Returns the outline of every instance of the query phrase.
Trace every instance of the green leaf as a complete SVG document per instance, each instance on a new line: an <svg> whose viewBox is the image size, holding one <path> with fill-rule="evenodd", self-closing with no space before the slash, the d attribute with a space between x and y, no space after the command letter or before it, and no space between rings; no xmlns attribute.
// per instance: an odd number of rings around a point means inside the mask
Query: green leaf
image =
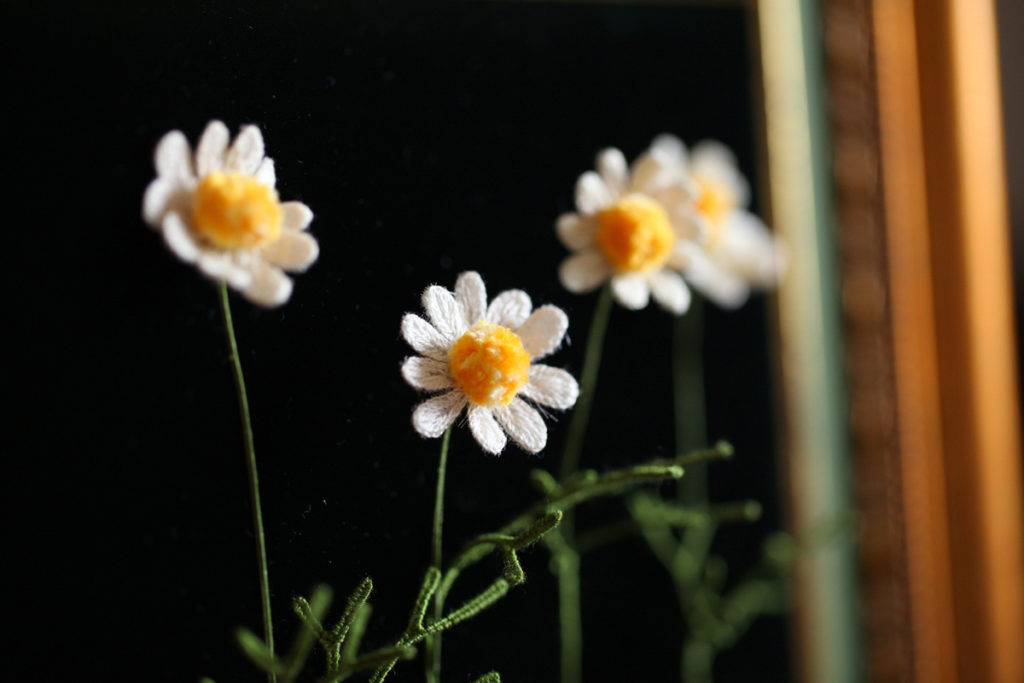
<svg viewBox="0 0 1024 683"><path fill-rule="evenodd" d="M286 666L274 655L260 638L250 631L244 628L239 628L236 632L236 638L245 655L255 664L266 672L273 673L282 673L286 671Z"/></svg>

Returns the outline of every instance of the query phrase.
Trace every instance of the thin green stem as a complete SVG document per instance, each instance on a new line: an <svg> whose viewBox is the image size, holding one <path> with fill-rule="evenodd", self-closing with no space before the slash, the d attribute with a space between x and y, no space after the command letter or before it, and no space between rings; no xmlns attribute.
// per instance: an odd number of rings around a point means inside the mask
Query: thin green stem
<svg viewBox="0 0 1024 683"><path fill-rule="evenodd" d="M554 554L553 560L558 580L558 589L561 655L561 683L580 683L582 679L582 610L580 590L580 559L578 553L564 541L558 528L547 537Z"/></svg>
<svg viewBox="0 0 1024 683"><path fill-rule="evenodd" d="M446 475L446 468L451 432L450 428L443 434L439 459L432 532L431 566L441 571L443 558L442 549L442 541L444 506L444 494ZM442 637L440 632L432 636L425 649L426 653L424 659L426 680L430 683L436 683L440 680L441 662L441 645ZM442 617L443 605L439 594L435 593L433 597L433 621L437 623Z"/></svg>
<svg viewBox="0 0 1024 683"><path fill-rule="evenodd" d="M233 370L243 434L254 535L257 553L257 563L260 591L264 641L270 653L274 653L274 644L265 535L262 514L252 426L245 384L235 336L226 283L221 282L219 286L219 299L222 312L229 355ZM276 683L276 673L268 672L268 683Z"/></svg>
<svg viewBox="0 0 1024 683"><path fill-rule="evenodd" d="M545 531L553 526L554 521L562 522L574 506L584 501L598 496L618 494L642 484L680 478L684 472L680 466L662 466L640 465L604 474L578 484L578 488L572 488L547 501L541 501L533 505L495 532L499 535L517 534L521 532L529 538L536 538L537 531ZM495 542L484 539L493 535L487 534L474 540L459 553L450 564L440 591L443 597L459 573L482 559L496 549ZM560 513L557 519L552 516L556 513ZM558 548L553 548L552 553L556 552Z"/></svg>
<svg viewBox="0 0 1024 683"><path fill-rule="evenodd" d="M597 302L586 343L580 385L580 394L568 428L566 443L561 463L561 477L563 481L578 469L583 442L588 424L597 383L603 345L612 306L612 294L610 285L604 285Z"/></svg>
<svg viewBox="0 0 1024 683"><path fill-rule="evenodd" d="M553 568L558 580L561 645L561 683L580 683L582 674L582 628L579 557L574 547L574 513L566 509L562 525L548 536L549 546L553 553ZM589 422L596 390L602 352L612 306L612 291L609 283L603 287L596 304L585 347L579 397L569 425L565 448L561 462L561 479L564 483L579 467L583 443Z"/></svg>
<svg viewBox="0 0 1024 683"><path fill-rule="evenodd" d="M703 344L704 322L703 299L698 296L693 299L690 309L686 314L677 318L674 325L672 363L675 432L676 436L676 453L680 454L706 446L707 441L705 389L703 371ZM689 505L701 505L707 502L707 464L700 463L687 468L687 476L679 482L680 501Z"/></svg>
<svg viewBox="0 0 1024 683"><path fill-rule="evenodd" d="M444 509L444 496L447 459L451 433L451 427L443 434L439 456L432 533L431 566L441 569L442 565L442 540Z"/></svg>
<svg viewBox="0 0 1024 683"><path fill-rule="evenodd" d="M694 298L687 314L678 318L674 324L672 363L676 452L682 453L707 444L706 401L703 366L704 316L704 300L699 296ZM713 523L706 526L694 526L684 529L684 545L677 551L679 560L686 558L687 572L668 567L673 576L684 617L692 622L694 608L692 597L697 590L717 524ZM711 683L714 652L713 646L694 638L692 633L684 640L681 658L681 674L683 683ZM678 484L679 501L684 505L694 507L706 507L708 500L708 462L698 462L687 467L687 475Z"/></svg>
<svg viewBox="0 0 1024 683"><path fill-rule="evenodd" d="M684 683L711 683L713 671L714 648L711 644L688 637L684 645L681 676Z"/></svg>

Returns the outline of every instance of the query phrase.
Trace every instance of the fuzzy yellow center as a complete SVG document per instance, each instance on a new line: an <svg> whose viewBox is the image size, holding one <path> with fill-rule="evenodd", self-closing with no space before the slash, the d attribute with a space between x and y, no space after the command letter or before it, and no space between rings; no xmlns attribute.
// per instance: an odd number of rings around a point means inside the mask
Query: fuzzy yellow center
<svg viewBox="0 0 1024 683"><path fill-rule="evenodd" d="M226 249L252 248L275 241L280 235L282 228L282 211L277 192L248 175L237 173L214 172L204 177L196 190L193 208L193 223L200 235L215 246Z"/></svg>
<svg viewBox="0 0 1024 683"><path fill-rule="evenodd" d="M697 181L700 188L700 194L696 204L698 209L708 220L711 226L711 233L708 237L708 242L712 245L717 242L721 235L726 215L736 208L736 197L726 186L709 180L698 178Z"/></svg>
<svg viewBox="0 0 1024 683"><path fill-rule="evenodd" d="M482 319L475 324L453 344L448 354L450 373L457 386L476 404L491 407L509 404L529 378L530 357L518 336L510 330Z"/></svg>
<svg viewBox="0 0 1024 683"><path fill-rule="evenodd" d="M675 236L665 210L656 201L640 195L628 195L614 205L600 212L596 240L607 259L617 271L624 272L649 271L663 264L667 259L675 242Z"/></svg>

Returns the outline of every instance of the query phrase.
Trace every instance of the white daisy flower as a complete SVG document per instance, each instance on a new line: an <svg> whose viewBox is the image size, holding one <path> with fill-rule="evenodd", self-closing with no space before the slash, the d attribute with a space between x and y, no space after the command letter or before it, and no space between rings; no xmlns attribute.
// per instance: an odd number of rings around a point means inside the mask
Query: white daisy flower
<svg viewBox="0 0 1024 683"><path fill-rule="evenodd" d="M734 155L723 144L713 141L705 141L696 145L688 159L684 155L682 160L699 190L690 218L694 225L705 237L700 244L690 243L681 246L686 260L682 273L690 283L719 305L730 308L738 307L746 301L752 287L763 289L776 286L786 267L786 251L783 243L777 239L757 216L746 210L750 197L750 186L739 171Z"/></svg>
<svg viewBox="0 0 1024 683"><path fill-rule="evenodd" d="M229 148L230 133L221 121L212 121L207 126L193 154L184 134L179 131L168 132L158 143L155 153L156 179L150 183L144 195L143 216L147 223L161 231L168 246L183 261L195 264L202 273L213 279L226 282L253 302L265 306L278 306L289 299L293 282L281 270L300 272L306 270L318 257L318 243L305 231L314 216L305 204L296 201L280 202L275 187L276 179L273 160L264 156L264 143L259 128L245 125Z"/></svg>
<svg viewBox="0 0 1024 683"><path fill-rule="evenodd" d="M525 400L562 411L575 405L579 390L576 380L565 370L533 362L550 354L561 344L569 324L566 314L556 306L544 305L533 311L530 297L520 289L501 292L488 306L484 282L476 272L464 272L458 277L454 294L439 286L430 286L423 292L422 303L430 322L412 313L404 315L401 325L402 336L420 355L407 358L400 369L405 380L416 389L441 393L416 406L412 419L414 428L422 436L433 439L442 435L466 407L470 430L483 449L492 454L500 453L506 444L506 433L524 450L535 454L546 446L547 430L539 412Z"/></svg>
<svg viewBox="0 0 1024 683"><path fill-rule="evenodd" d="M560 265L559 276L563 286L575 293L589 292L610 279L615 299L627 309L640 309L646 306L651 295L663 308L677 315L687 311L691 298L689 290L677 271L687 262L681 246L699 237L699 226L689 219L696 189L684 171L686 151L677 139L662 135L630 167L618 148L605 149L596 156L596 172L588 171L579 178L575 191L577 212L562 215L555 224L559 238L574 253Z"/></svg>

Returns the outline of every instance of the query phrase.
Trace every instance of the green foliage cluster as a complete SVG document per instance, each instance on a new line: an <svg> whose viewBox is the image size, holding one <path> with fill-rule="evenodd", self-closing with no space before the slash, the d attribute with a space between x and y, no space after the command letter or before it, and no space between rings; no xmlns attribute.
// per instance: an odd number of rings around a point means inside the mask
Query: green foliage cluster
<svg viewBox="0 0 1024 683"><path fill-rule="evenodd" d="M299 596L293 602L293 610L303 624L285 657L275 656L258 636L245 629L238 630L238 641L248 658L259 668L275 675L284 683L292 683L306 667L311 650L318 643L325 655L324 673L317 679L322 683L339 683L356 674L369 672L372 683L382 683L398 662L415 658L419 645L430 636L444 632L488 608L527 579L517 552L530 545L550 538L550 532L557 529L566 513L585 501L604 496L620 496L633 493L644 484L679 480L684 474L684 465L732 456L732 447L723 441L714 448L603 473L592 470L579 471L561 482L544 469L531 472L531 482L543 497L496 531L483 534L468 542L442 572L434 567L427 569L405 629L390 645L360 654L360 646L372 611L368 599L374 587L370 578L364 579L348 598L340 619L330 629L322 623L331 601L331 589L320 585L308 599ZM756 517L760 510L755 503L715 506L698 511L656 502L650 494L636 494L631 499L631 532L655 533L654 528L686 526L708 528L726 521ZM501 557L501 573L485 589L440 619L431 619L427 611L433 600L442 608L451 590L464 571L495 552ZM478 680L482 683L501 680L493 671ZM557 542L553 553L558 557Z"/></svg>

